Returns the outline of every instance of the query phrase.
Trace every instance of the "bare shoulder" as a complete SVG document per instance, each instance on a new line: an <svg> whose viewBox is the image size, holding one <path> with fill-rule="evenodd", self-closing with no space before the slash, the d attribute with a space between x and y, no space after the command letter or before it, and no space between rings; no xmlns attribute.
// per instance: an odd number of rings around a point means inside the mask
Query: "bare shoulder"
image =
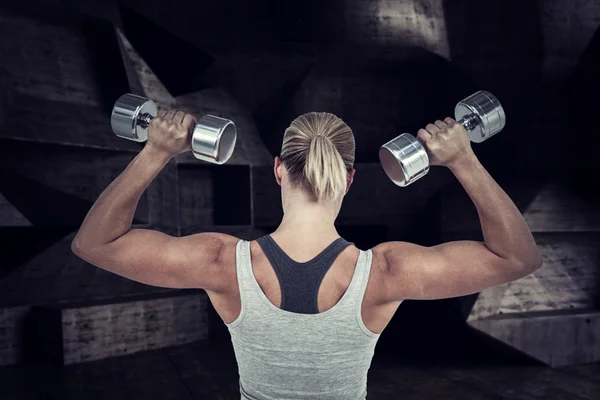
<svg viewBox="0 0 600 400"><path fill-rule="evenodd" d="M397 268L402 265L408 260L418 255L420 246L410 242L395 241L391 242L384 242L372 248L373 257L381 266L384 270L389 271L392 267Z"/></svg>
<svg viewBox="0 0 600 400"><path fill-rule="evenodd" d="M240 239L234 236L217 232L206 232L190 236L197 239L196 243L205 242L210 242L214 253L212 265L203 272L211 276L203 279L210 279L210 285L206 285L214 292L221 293L229 290L233 279L235 279L236 270L235 255L235 248ZM202 251L202 246L195 246L198 251ZM204 256L200 254L196 254L196 259Z"/></svg>
<svg viewBox="0 0 600 400"><path fill-rule="evenodd" d="M240 238L231 235L219 233L215 233L213 234L218 235L214 237L219 241L220 245L220 250L219 255L217 258L217 263L220 268L225 268L229 266L233 263L233 267L235 267L236 246L240 240Z"/></svg>
<svg viewBox="0 0 600 400"><path fill-rule="evenodd" d="M385 304L409 298L407 294L411 292L410 286L413 286L415 279L411 271L411 266L414 266L418 259L427 258L419 249L427 249L423 247L409 242L395 241L393 242L384 242L372 248L373 258L373 264L377 266L380 278L376 280L377 282L377 289L378 303Z"/></svg>

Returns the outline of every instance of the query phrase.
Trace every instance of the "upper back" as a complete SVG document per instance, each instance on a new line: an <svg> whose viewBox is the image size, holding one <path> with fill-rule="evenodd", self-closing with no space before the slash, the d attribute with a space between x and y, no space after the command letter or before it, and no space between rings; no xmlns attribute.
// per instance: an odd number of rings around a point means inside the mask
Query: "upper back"
<svg viewBox="0 0 600 400"><path fill-rule="evenodd" d="M385 242L370 249L372 253L371 269L365 293L365 304L380 305L387 301L386 297L383 292L386 280L389 279L390 273L384 254L385 250ZM335 283L338 291L338 295L346 290L350 282L356 262L359 256L360 250L353 244L345 249L334 262L328 275L331 281ZM230 235L230 240L226 241L219 257L219 268L228 288L226 292L234 296L239 292L239 288L236 271L236 247L240 239ZM278 238L277 241L291 259L301 263L311 260L322 250L323 244L292 243L284 238ZM276 280L275 273L269 264L269 261L261 248L256 241L251 241L252 263L256 277L260 281L266 276L272 280ZM327 280L322 284L327 285Z"/></svg>
<svg viewBox="0 0 600 400"><path fill-rule="evenodd" d="M299 286L307 285L311 288L320 288L319 312L294 312L279 308L282 299L276 296L282 283L283 288L294 283L284 274L276 276L268 262L270 250L267 246L265 254L258 242L241 240L236 246L236 269L241 308L239 316L233 321L226 323L232 339L240 373L241 389L256 397L272 397L310 393L314 398L363 398L366 385L366 376L379 334L367 330L360 317L361 303L372 269L372 253L349 245L342 251L347 254L336 260L336 273L324 278L320 285L314 274L312 279L301 278L302 270L298 270ZM311 276L310 268L330 272L334 272L324 264L309 263L305 266L307 276ZM304 262L309 261L317 254L307 254L295 261Z"/></svg>

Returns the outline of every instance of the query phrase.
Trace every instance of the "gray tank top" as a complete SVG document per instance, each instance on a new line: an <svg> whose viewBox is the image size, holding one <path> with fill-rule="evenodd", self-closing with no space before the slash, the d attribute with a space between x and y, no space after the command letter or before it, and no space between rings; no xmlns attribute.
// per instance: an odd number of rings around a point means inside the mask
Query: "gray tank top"
<svg viewBox="0 0 600 400"><path fill-rule="evenodd" d="M367 395L367 375L380 334L373 333L364 325L361 315L361 307L371 268L372 250L361 251L349 286L339 302L330 309L319 314L317 306L317 296L321 281L337 256L351 243L339 238L313 259L305 263L298 263L289 258L268 235L257 240L271 263L277 275L282 292L282 308L275 307L266 296L258 284L251 268L250 241L240 240L236 247L237 276L240 290L241 312L237 319L226 325L229 330L238 366L241 400L280 400L289 399L364 400Z"/></svg>

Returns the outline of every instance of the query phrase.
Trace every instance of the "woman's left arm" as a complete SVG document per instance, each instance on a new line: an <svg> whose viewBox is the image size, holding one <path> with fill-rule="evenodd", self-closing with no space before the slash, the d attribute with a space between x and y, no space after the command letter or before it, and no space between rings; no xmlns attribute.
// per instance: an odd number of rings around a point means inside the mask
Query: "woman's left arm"
<svg viewBox="0 0 600 400"><path fill-rule="evenodd" d="M77 256L98 267L128 278L154 286L181 288L200 288L219 291L227 284L219 272L219 255L224 243L232 237L224 234L208 232L178 238L147 229L131 229L134 213L141 196L155 177L175 155L189 150L191 129L195 122L194 118L181 112L163 111L150 124L147 144L128 166L103 192L91 208L72 243L71 249Z"/></svg>

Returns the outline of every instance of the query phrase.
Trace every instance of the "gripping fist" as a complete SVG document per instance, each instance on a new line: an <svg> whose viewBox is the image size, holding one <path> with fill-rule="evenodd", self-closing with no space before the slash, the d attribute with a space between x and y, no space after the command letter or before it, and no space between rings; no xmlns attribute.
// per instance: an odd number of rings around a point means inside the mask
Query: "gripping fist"
<svg viewBox="0 0 600 400"><path fill-rule="evenodd" d="M417 138L423 145L429 157L430 165L444 166L449 167L458 160L464 157L473 154L469 137L464 127L459 123L453 119L448 117L443 121L438 120L433 124L428 124L425 129L419 129Z"/></svg>
<svg viewBox="0 0 600 400"><path fill-rule="evenodd" d="M197 122L194 116L187 114L182 111L170 110L161 110L156 117L153 118L148 128L148 145L149 145L172 156L189 151L191 151L191 142L193 129Z"/></svg>

